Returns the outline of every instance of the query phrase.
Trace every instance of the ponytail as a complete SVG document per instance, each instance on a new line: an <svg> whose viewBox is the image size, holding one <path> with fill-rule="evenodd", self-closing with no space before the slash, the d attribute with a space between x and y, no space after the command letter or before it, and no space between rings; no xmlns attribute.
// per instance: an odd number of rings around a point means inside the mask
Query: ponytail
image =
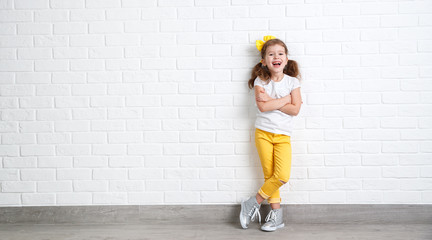
<svg viewBox="0 0 432 240"><path fill-rule="evenodd" d="M252 70L251 77L248 82L248 85L250 89L253 89L254 87L254 83L256 78L258 77L261 79L266 80L270 79L270 73L267 67L262 65L261 61L257 64L256 64Z"/></svg>
<svg viewBox="0 0 432 240"><path fill-rule="evenodd" d="M300 80L301 78L301 76L298 64L296 61L292 60L288 60L288 62L284 69L284 74L286 74L292 77L296 78Z"/></svg>

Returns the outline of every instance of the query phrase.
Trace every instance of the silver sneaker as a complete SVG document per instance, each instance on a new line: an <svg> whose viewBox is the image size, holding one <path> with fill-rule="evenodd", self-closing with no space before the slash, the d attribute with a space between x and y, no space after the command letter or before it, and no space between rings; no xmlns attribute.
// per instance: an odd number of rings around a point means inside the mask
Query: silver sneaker
<svg viewBox="0 0 432 240"><path fill-rule="evenodd" d="M255 196L253 196L246 201L242 201L241 205L240 220L241 225L244 229L248 228L248 226L250 222L255 220L258 215L260 224L261 224L261 216L259 211L260 207L260 205L257 201Z"/></svg>
<svg viewBox="0 0 432 240"><path fill-rule="evenodd" d="M269 232L274 231L277 229L282 228L284 227L283 218L283 214L282 209L272 209L267 216L265 220L267 222L260 228L264 231L268 231Z"/></svg>

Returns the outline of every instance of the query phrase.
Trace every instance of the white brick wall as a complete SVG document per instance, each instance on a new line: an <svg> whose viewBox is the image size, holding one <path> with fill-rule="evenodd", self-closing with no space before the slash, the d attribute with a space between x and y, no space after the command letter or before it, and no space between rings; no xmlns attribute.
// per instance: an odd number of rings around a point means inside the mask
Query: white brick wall
<svg viewBox="0 0 432 240"><path fill-rule="evenodd" d="M284 203L304 204L309 203L432 203L432 2L428 0L388 0L384 1L340 0L331 1L311 0L181 0L67 0L0 0L0 206L132 204L233 204L254 193L262 183L262 172L253 141L253 123L255 115L253 92L246 88L252 66L260 59L253 42L270 33L286 41L290 51L290 57L298 61L303 75L302 90L304 101L300 115L294 121L292 178L281 190Z"/></svg>

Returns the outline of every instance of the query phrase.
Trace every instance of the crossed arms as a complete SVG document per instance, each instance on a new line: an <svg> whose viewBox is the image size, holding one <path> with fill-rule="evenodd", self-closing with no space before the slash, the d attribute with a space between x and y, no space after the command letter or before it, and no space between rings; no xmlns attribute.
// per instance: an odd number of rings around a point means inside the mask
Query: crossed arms
<svg viewBox="0 0 432 240"><path fill-rule="evenodd" d="M275 110L279 110L289 115L296 116L298 115L302 102L301 94L300 92L300 88L295 88L297 89L292 90L291 94L284 97L278 99L274 99L269 96L261 86L255 86L255 92L256 102L258 107L261 112L265 112Z"/></svg>

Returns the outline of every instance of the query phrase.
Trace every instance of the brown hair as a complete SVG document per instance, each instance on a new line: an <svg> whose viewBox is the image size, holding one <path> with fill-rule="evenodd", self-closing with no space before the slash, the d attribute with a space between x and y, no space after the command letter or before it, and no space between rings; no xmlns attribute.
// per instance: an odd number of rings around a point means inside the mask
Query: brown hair
<svg viewBox="0 0 432 240"><path fill-rule="evenodd" d="M265 66L260 62L256 64L252 70L251 78L249 79L248 84L249 88L252 89L254 88L254 82L257 77L258 77L262 80L266 81L268 83L270 80L271 74L267 67ZM284 69L283 68L283 73L296 78L300 80L301 76L298 64L296 61L292 60L288 60L288 62ZM288 49L285 43L279 39L272 39L267 41L266 41L261 51L261 59L264 59L266 52L267 48L274 45L278 44L284 47L286 55L288 56Z"/></svg>

